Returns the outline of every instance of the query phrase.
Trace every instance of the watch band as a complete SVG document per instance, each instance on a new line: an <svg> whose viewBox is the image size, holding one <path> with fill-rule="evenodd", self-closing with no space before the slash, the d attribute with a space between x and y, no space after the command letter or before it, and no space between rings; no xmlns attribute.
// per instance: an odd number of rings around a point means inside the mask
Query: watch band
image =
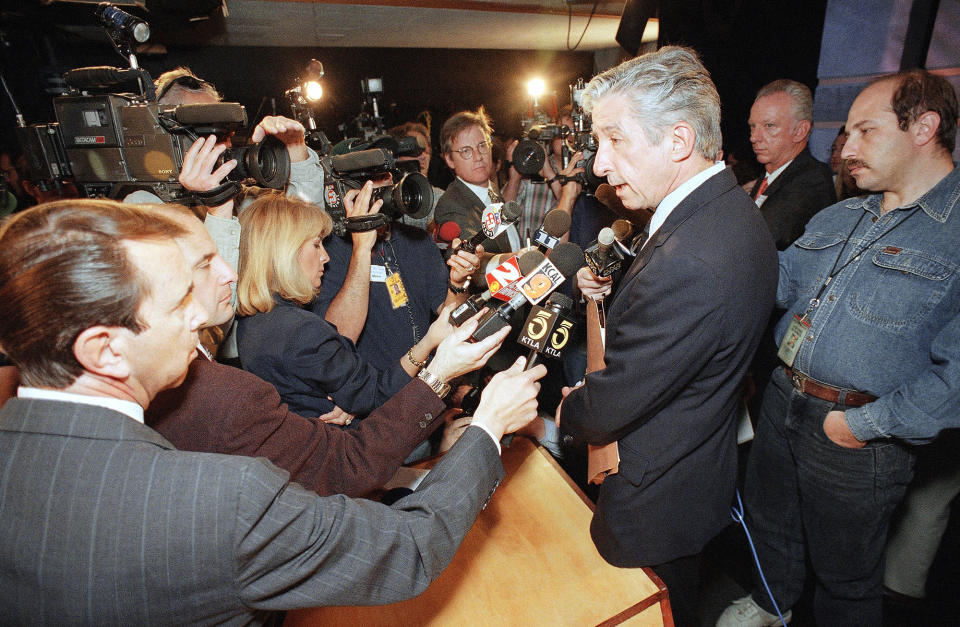
<svg viewBox="0 0 960 627"><path fill-rule="evenodd" d="M406 357L410 363L419 369L422 369L426 366L427 362L426 360L422 361L417 360L413 355L413 346L407 351Z"/></svg>
<svg viewBox="0 0 960 627"><path fill-rule="evenodd" d="M445 398L452 388L449 384L444 382L424 368L419 371L418 378L428 385L441 399Z"/></svg>
<svg viewBox="0 0 960 627"><path fill-rule="evenodd" d="M448 280L448 288L452 293L457 294L463 294L467 292L467 288L466 284L461 287L455 286L452 281Z"/></svg>

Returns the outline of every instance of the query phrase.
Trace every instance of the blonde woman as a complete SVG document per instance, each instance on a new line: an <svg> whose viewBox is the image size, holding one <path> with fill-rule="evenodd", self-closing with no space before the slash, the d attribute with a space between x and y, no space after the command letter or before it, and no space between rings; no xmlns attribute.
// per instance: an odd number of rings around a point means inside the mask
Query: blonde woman
<svg viewBox="0 0 960 627"><path fill-rule="evenodd" d="M361 358L352 342L338 333L336 327L304 307L310 303L321 286L324 266L328 259L322 243L332 228L330 217L318 206L278 194L268 194L260 197L241 214L239 302L238 349L243 368L272 383L291 410L302 415L348 424L352 414L366 414L382 404L416 376L433 351L454 330L449 321L449 309L445 309L428 330L424 338L413 346L408 354L387 368L379 370ZM470 368L456 367L457 372L444 373L449 378L478 367L478 362Z"/></svg>

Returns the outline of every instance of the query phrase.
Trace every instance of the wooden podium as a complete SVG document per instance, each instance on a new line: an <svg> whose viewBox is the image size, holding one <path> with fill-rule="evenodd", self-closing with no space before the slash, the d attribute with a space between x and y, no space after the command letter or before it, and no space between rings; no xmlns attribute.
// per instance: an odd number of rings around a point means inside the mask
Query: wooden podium
<svg viewBox="0 0 960 627"><path fill-rule="evenodd" d="M328 607L287 612L285 627L312 625L415 626L518 625L528 627L536 625L674 625L665 587L652 571L644 568L619 568L609 565L598 555L589 534L592 505L547 452L528 439L517 436L501 455L507 476L471 529L449 566L422 595L407 601L384 606L362 607Z"/></svg>

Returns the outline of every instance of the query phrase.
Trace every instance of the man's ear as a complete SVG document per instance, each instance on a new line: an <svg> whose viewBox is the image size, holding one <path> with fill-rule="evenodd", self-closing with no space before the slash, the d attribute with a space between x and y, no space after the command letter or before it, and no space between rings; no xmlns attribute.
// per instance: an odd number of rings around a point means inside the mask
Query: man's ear
<svg viewBox="0 0 960 627"><path fill-rule="evenodd" d="M454 162L451 153L443 153L443 157L447 165L449 166L451 170L455 170Z"/></svg>
<svg viewBox="0 0 960 627"><path fill-rule="evenodd" d="M130 366L125 355L122 333L129 330L118 327L111 327L99 325L87 329L80 333L75 342L73 348L74 355L82 367L88 372L118 380L124 380L130 376Z"/></svg>
<svg viewBox="0 0 960 627"><path fill-rule="evenodd" d="M696 137L695 130L687 123L682 121L673 125L671 132L671 144L670 153L671 159L675 162L685 161L695 150Z"/></svg>
<svg viewBox="0 0 960 627"><path fill-rule="evenodd" d="M807 140L811 131L811 123L807 120L798 120L794 126L791 133L791 138L794 143L800 143Z"/></svg>
<svg viewBox="0 0 960 627"><path fill-rule="evenodd" d="M941 121L940 115L933 111L927 111L920 115L917 119L911 126L911 130L914 135L915 141L918 146L923 145L936 140L937 134Z"/></svg>

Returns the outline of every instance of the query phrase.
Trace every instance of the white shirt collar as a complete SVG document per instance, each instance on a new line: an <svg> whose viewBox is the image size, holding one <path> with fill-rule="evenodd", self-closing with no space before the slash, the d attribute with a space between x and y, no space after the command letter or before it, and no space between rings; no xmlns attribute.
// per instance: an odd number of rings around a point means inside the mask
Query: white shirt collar
<svg viewBox="0 0 960 627"><path fill-rule="evenodd" d="M110 397L86 395L32 387L20 386L17 392L18 398L27 398L77 403L104 407L124 414L144 424L144 409L135 402Z"/></svg>
<svg viewBox="0 0 960 627"><path fill-rule="evenodd" d="M480 186L467 182L458 176L457 178L465 185L486 205L492 204L488 192L489 190L489 186Z"/></svg>
<svg viewBox="0 0 960 627"><path fill-rule="evenodd" d="M792 159L774 171L765 175L767 182L768 187L772 184L777 177L788 167L793 160Z"/></svg>
<svg viewBox="0 0 960 627"><path fill-rule="evenodd" d="M652 237L662 225L673 210L691 193L704 182L725 168L725 163L717 162L710 167L688 179L663 199L657 208L649 223L649 236Z"/></svg>

